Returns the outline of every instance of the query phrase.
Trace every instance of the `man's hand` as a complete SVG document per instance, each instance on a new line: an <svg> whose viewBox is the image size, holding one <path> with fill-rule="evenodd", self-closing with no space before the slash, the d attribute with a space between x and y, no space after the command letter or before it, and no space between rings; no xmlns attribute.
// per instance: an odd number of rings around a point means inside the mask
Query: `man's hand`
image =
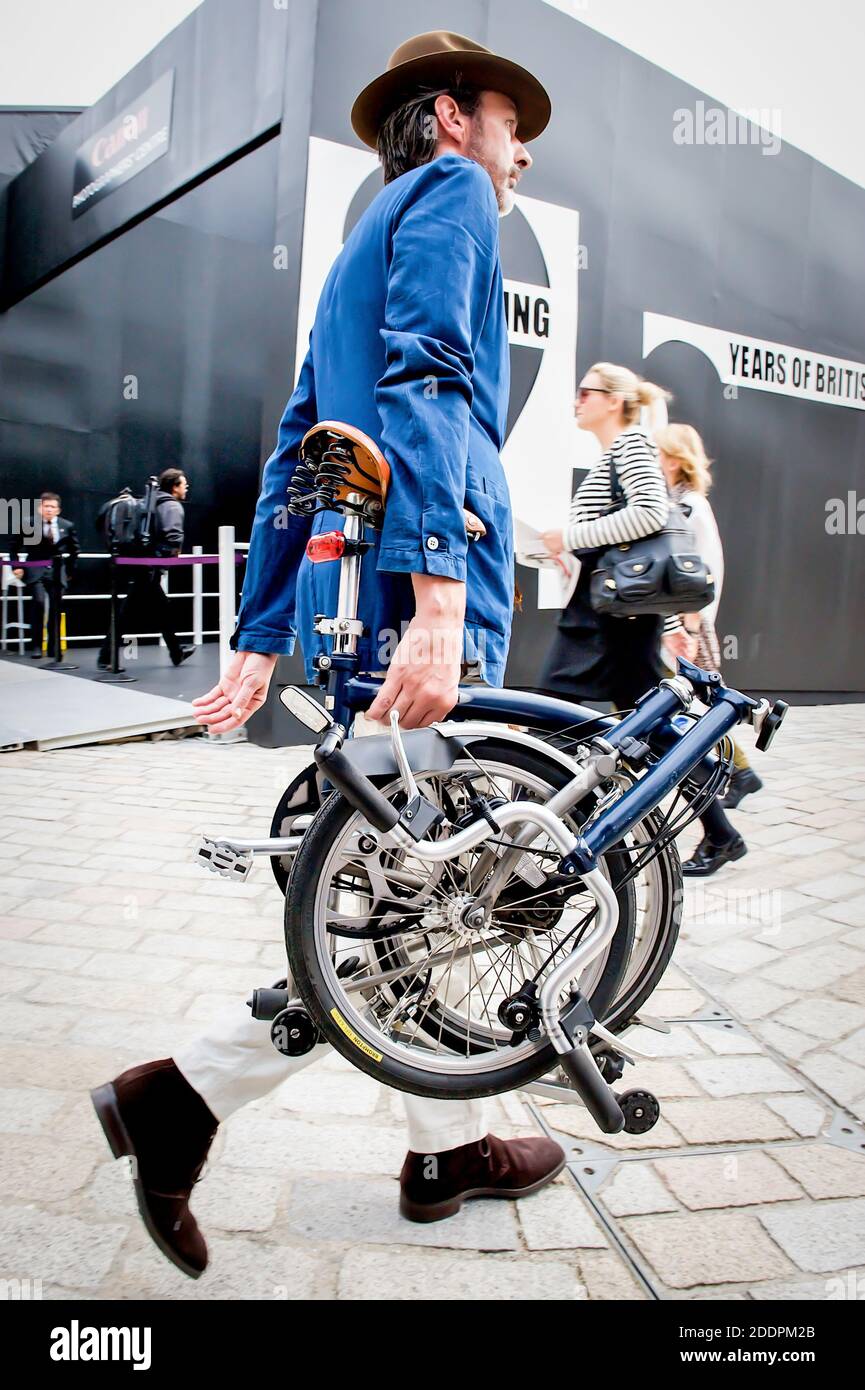
<svg viewBox="0 0 865 1390"><path fill-rule="evenodd" d="M278 659L277 655L237 651L233 656L219 682L209 692L191 702L197 722L206 726L211 733L218 734L228 732L241 726L265 702L271 678Z"/></svg>
<svg viewBox="0 0 865 1390"><path fill-rule="evenodd" d="M696 658L698 647L697 638L683 628L681 630L664 634L663 641L665 647L671 652L674 657L682 657L693 662Z"/></svg>
<svg viewBox="0 0 865 1390"><path fill-rule="evenodd" d="M386 721L391 709L397 708L402 728L420 728L446 716L457 702L461 668L466 589L463 582L433 575L416 573L412 577L417 610L395 652L382 687L368 712L368 719Z"/></svg>
<svg viewBox="0 0 865 1390"><path fill-rule="evenodd" d="M15 578L19 580L22 580L24 576L24 572L23 568L14 568L12 572Z"/></svg>

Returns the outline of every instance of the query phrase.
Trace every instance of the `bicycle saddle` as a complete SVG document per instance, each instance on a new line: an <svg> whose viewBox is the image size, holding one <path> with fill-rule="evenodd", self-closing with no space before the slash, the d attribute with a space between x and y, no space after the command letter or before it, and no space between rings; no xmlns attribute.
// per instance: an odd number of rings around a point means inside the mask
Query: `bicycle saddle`
<svg viewBox="0 0 865 1390"><path fill-rule="evenodd" d="M326 484L334 502L345 501L350 492L358 493L367 498L379 499L384 505L390 480L389 466L377 444L359 429L339 421L321 421L311 428L302 440L299 451L302 463L314 474L317 482Z"/></svg>

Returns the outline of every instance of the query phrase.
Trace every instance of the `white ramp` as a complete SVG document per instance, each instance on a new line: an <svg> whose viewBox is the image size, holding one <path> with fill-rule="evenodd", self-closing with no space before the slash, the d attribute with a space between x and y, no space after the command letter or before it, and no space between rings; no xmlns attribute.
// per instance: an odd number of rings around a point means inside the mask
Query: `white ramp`
<svg viewBox="0 0 865 1390"><path fill-rule="evenodd" d="M106 741L143 734L197 726L189 702L132 690L128 686L103 683L53 671L29 668L17 662L0 660L0 750L26 746L41 750Z"/></svg>

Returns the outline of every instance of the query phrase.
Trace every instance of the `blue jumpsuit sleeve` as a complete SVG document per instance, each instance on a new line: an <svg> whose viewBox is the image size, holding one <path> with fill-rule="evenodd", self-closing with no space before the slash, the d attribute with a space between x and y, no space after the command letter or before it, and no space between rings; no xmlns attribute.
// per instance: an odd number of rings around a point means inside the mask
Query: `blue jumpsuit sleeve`
<svg viewBox="0 0 865 1390"><path fill-rule="evenodd" d="M480 165L463 157L446 155L424 167L395 211L383 334L386 365L375 391L383 450L390 466L391 477L378 560L379 571L430 573L465 581L467 548L463 514L475 353L498 274L498 209L491 179Z"/></svg>
<svg viewBox="0 0 865 1390"><path fill-rule="evenodd" d="M279 426L277 446L265 465L252 531L237 625L230 644L235 650L287 654L293 652L296 636L294 625L297 573L311 530L311 518L290 516L287 511L286 490L298 461L298 447L304 435L317 420L314 376L311 347L303 363L296 387L286 407Z"/></svg>

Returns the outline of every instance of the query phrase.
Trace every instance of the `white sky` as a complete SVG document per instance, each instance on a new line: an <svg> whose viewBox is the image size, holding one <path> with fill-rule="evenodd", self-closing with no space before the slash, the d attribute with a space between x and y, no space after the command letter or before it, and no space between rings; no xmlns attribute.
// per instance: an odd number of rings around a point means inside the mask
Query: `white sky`
<svg viewBox="0 0 865 1390"><path fill-rule="evenodd" d="M865 44L865 3L861 0L699 0L545 0L557 8L623 44L737 110L776 108L780 113L780 136L865 187L865 84L861 76ZM86 106L95 101L199 4L200 0L149 0L132 5L119 0L0 0L0 106Z"/></svg>

